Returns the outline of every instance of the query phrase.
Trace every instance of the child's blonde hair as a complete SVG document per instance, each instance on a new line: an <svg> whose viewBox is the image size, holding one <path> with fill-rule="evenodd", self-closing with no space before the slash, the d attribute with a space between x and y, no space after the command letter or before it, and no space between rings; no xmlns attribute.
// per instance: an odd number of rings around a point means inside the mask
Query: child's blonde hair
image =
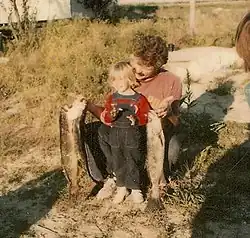
<svg viewBox="0 0 250 238"><path fill-rule="evenodd" d="M133 69L129 62L125 61L121 61L111 66L109 71L109 75L108 82L110 83L114 81L115 80L123 80L127 79L131 88L135 88L140 85L139 84L133 71Z"/></svg>

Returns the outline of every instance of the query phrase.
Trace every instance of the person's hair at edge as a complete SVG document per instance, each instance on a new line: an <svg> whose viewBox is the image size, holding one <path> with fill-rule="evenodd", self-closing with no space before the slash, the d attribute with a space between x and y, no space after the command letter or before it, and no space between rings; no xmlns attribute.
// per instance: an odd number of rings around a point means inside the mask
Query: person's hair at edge
<svg viewBox="0 0 250 238"><path fill-rule="evenodd" d="M148 35L138 32L133 39L132 44L132 52L134 56L140 58L146 66L154 66L155 68L159 68L166 64L168 60L168 51L167 42L163 40L160 36L150 35Z"/></svg>
<svg viewBox="0 0 250 238"><path fill-rule="evenodd" d="M137 80L133 71L133 69L128 61L122 61L115 64L110 67L109 72L108 82L112 82L115 80L128 80L129 84L131 88L134 88L138 86L138 84Z"/></svg>

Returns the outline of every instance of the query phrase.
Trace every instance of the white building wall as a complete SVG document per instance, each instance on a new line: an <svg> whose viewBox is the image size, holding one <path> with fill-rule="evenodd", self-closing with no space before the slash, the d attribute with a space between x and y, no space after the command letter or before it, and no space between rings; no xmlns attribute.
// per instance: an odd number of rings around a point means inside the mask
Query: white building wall
<svg viewBox="0 0 250 238"><path fill-rule="evenodd" d="M92 15L91 11L83 8L82 4L77 3L77 0L29 0L30 14L35 16L37 21L42 21L58 19L62 19L74 17L88 17ZM10 16L11 10L11 5L9 0L0 0L0 24L4 24L8 23L8 16ZM20 13L22 13L22 0L17 0L17 5ZM11 15L12 21L16 22L16 18L14 12Z"/></svg>

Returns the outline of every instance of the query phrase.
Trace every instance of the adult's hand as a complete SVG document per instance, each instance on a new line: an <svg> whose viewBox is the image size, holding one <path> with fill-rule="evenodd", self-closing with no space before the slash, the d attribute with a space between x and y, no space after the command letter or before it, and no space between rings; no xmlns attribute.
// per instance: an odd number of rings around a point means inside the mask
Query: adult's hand
<svg viewBox="0 0 250 238"><path fill-rule="evenodd" d="M78 96L76 100L74 101L72 105L68 106L66 107L68 108L64 108L67 110L67 114L68 120L72 121L78 119L76 118L80 118L82 114L83 110L85 110L85 109L87 105L87 100L85 100L82 96Z"/></svg>
<svg viewBox="0 0 250 238"><path fill-rule="evenodd" d="M166 116L168 113L171 107L170 101L173 99L173 96L171 96L166 98L161 102L160 106L161 104L160 108L156 109L155 111L158 117L162 118L166 117Z"/></svg>

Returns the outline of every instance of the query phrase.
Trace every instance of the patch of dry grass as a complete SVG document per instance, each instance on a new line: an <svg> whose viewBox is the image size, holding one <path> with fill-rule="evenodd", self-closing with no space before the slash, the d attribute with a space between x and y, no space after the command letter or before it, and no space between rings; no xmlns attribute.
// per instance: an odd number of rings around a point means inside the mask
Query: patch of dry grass
<svg viewBox="0 0 250 238"><path fill-rule="evenodd" d="M58 147L58 111L60 106L73 100L72 95L80 93L97 102L101 102L108 89L106 84L107 68L113 63L129 56L131 47L131 40L134 34L138 31L157 34L181 48L189 46L214 44L222 46L231 46L236 26L244 11L244 6L240 5L239 8L227 8L220 14L211 13L215 7L199 7L197 11L197 35L193 38L187 35L188 7L160 7L156 13L156 17L152 20L129 21L124 19L117 25L109 25L103 22L93 22L86 20L67 20L50 23L40 30L34 38L35 44L28 45L21 42L14 46L10 44L8 54L10 61L7 65L0 65L1 74L0 87L8 94L1 97L0 107L1 111L0 122L3 129L0 134L1 140L1 156L17 155L38 144L46 149ZM8 110L15 111L9 114ZM18 129L21 124L22 128Z"/></svg>

